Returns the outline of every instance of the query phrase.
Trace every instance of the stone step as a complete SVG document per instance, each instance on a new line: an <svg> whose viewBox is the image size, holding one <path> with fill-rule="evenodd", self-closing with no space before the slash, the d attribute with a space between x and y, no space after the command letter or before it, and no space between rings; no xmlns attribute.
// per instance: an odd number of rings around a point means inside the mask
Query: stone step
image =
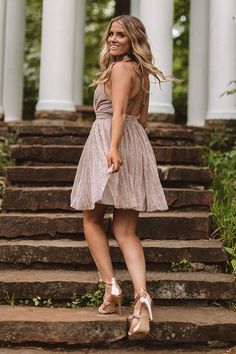
<svg viewBox="0 0 236 354"><path fill-rule="evenodd" d="M17 132L17 138L28 137L63 137L81 137L88 136L92 123L92 122L87 121L86 124L77 124L58 125L27 125L18 127ZM194 134L193 129L186 126L173 125L173 127L169 127L166 125L157 127L156 125L148 124L148 127L146 131L150 139L154 138L171 139L177 139L194 140Z"/></svg>
<svg viewBox="0 0 236 354"><path fill-rule="evenodd" d="M121 317L116 314L107 316L99 314L97 309L91 308L68 309L64 308L43 308L19 306L11 307L3 304L0 308L1 315L0 323L1 328L0 335L1 342L22 344L27 343L47 344L56 345L78 345L83 346L104 344L109 345L120 343L124 350L127 337L127 316L133 312L130 308L126 308ZM153 321L151 324L151 335L148 339L149 345L156 343L165 344L189 343L196 344L206 343L212 341L220 341L232 343L236 343L236 312L220 307L200 307L153 306ZM187 350L182 352L177 351L176 353L188 354ZM162 350L160 353L169 353ZM220 352L216 349L215 354ZM99 354L104 353L99 351Z"/></svg>
<svg viewBox="0 0 236 354"><path fill-rule="evenodd" d="M73 241L69 239L63 239L61 240L16 240L12 241L6 240L0 240L0 263L30 265L33 263L71 265L89 265L94 264L86 242L84 241ZM223 262L227 261L227 256L219 240L190 240L186 241L176 240L142 240L146 262L155 264L162 263L167 263L179 261L184 258L192 262L212 263ZM115 240L109 240L112 259L114 264L124 263L123 257Z"/></svg>
<svg viewBox="0 0 236 354"><path fill-rule="evenodd" d="M63 136L25 136L17 139L17 143L21 145L72 145L70 146L77 145L84 145L87 139L87 136L78 136L67 135ZM193 146L194 144L192 138L182 138L160 137L160 138L153 136L151 138L149 134L149 138L151 145L156 146Z"/></svg>
<svg viewBox="0 0 236 354"><path fill-rule="evenodd" d="M11 159L15 159L17 164L28 162L29 163L41 162L48 163L78 163L84 146L54 145L10 145L10 155ZM202 158L202 148L198 146L198 147L189 146L189 147L155 146L153 148L157 162L166 164L189 164L193 165L201 163Z"/></svg>
<svg viewBox="0 0 236 354"><path fill-rule="evenodd" d="M72 184L76 173L77 166L11 166L5 169L5 173L8 183L15 184L34 184L41 185L48 183L55 185L55 183ZM211 170L207 167L172 165L159 165L158 170L160 178L164 186L166 182L169 183L175 182L183 184L188 183L202 185L210 185L213 176Z"/></svg>
<svg viewBox="0 0 236 354"><path fill-rule="evenodd" d="M44 270L26 269L18 270L12 269L10 270L0 270L0 299L6 299L6 293L10 298L21 299L31 299L36 296L40 296L43 299L61 300L68 301L75 291L78 295L88 292L96 292L98 281L97 271L61 270L52 270L48 269ZM235 296L234 276L229 274L204 272L165 272L147 271L147 287L153 300L233 300ZM116 270L116 276L120 283L122 288L125 289L124 294L124 299L132 299L133 293L133 287L127 270Z"/></svg>
<svg viewBox="0 0 236 354"><path fill-rule="evenodd" d="M64 344L61 348L56 347L59 350L52 350L46 349L42 346L38 347L23 347L19 342L19 345L14 344L14 347L0 349L0 354L128 354L132 353L147 354L147 353L152 354L236 354L236 348L233 343L229 344L222 342L216 342L216 346L221 344L224 349L215 348L208 347L207 343L202 345L196 344L191 343L187 348L185 343L185 346L181 348L180 347L179 343L178 346L166 344L163 343L158 345L153 342L152 346L148 341L148 348L145 343L132 345L132 343L122 343L119 349L102 349L99 344L99 348L87 349L74 350L68 348L66 349ZM107 346L104 344L104 348Z"/></svg>
<svg viewBox="0 0 236 354"><path fill-rule="evenodd" d="M83 232L83 218L82 213L77 212L71 213L43 213L39 214L31 213L20 213L12 212L10 213L4 213L0 214L0 237L5 238L14 238L19 237L30 238L34 237L38 239L42 237L50 238L73 237L78 238ZM195 211L187 211L183 212L179 211L166 211L168 212L139 213L138 226L137 230L140 238L157 239L207 239L211 232L209 212ZM107 233L111 235L112 214L106 213L104 220L104 228Z"/></svg>
<svg viewBox="0 0 236 354"><path fill-rule="evenodd" d="M75 210L70 207L70 201L71 187L59 186L61 187L8 187L4 189L3 210L12 211L29 210L34 211L57 210L70 211ZM184 207L202 207L209 208L213 202L213 192L209 190L188 189L180 188L164 188L165 195L167 200L168 206L172 209Z"/></svg>

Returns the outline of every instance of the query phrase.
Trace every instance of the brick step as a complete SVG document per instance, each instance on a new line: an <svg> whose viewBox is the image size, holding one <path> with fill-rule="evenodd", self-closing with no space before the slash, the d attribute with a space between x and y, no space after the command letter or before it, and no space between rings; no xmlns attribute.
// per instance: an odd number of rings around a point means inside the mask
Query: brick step
<svg viewBox="0 0 236 354"><path fill-rule="evenodd" d="M53 238L70 237L78 239L83 232L83 218L82 213L78 212L70 213L43 213L39 214L31 213L20 213L12 212L10 213L4 213L0 214L0 237L5 238L10 238L23 237L27 239L34 237L37 239L42 238ZM180 211L175 212L171 211L166 212L140 213L139 215L137 232L140 238L157 239L207 239L211 231L210 222L210 217L209 212L189 211L182 212ZM112 214L106 214L104 220L104 228L107 233L111 235Z"/></svg>
<svg viewBox="0 0 236 354"><path fill-rule="evenodd" d="M124 350L127 337L127 316L133 312L130 308L126 308L121 317L115 314L107 316L99 314L97 309L91 308L68 309L64 308L41 308L17 306L13 307L5 305L1 305L0 308L1 315L0 320L1 331L0 332L0 340L6 343L35 343L39 344L76 345L84 346L88 345L105 344L119 343ZM200 307L153 306L153 313L154 320L151 324L151 336L148 340L149 345L152 343L168 344L187 343L199 344L213 341L220 341L232 343L236 343L236 312L224 308L209 306L211 307ZM214 353L219 353L217 348ZM184 350L181 354L187 354Z"/></svg>
<svg viewBox="0 0 236 354"><path fill-rule="evenodd" d="M62 186L58 187L8 187L4 189L3 210L12 211L28 210L35 211L56 210L70 211L75 210L70 207L70 201L71 187L65 187ZM210 208L213 202L213 192L209 190L205 190L177 188L164 188L164 190L168 205L170 208L193 207L193 208L200 207Z"/></svg>
<svg viewBox="0 0 236 354"><path fill-rule="evenodd" d="M84 241L73 241L69 239L61 240L16 240L12 241L4 240L0 240L0 263L30 265L33 263L53 265L51 264L72 265L89 265L94 264L86 242ZM209 264L221 263L227 261L227 255L223 249L220 240L190 240L186 241L176 240L142 240L146 261L148 263L157 264L175 262L184 258L192 262L199 262ZM119 248L115 240L109 240L111 252L112 260L114 264L124 264L124 260Z"/></svg>
<svg viewBox="0 0 236 354"><path fill-rule="evenodd" d="M0 270L0 299L5 299L7 293L11 299L12 295L16 299L31 299L36 296L40 296L43 299L61 300L68 301L75 291L78 295L87 292L96 292L98 281L97 271L59 270L40 270L30 269L18 270L12 269L10 270ZM147 287L153 300L231 300L235 298L235 293L234 276L229 274L204 272L165 272L147 271ZM116 276L124 290L124 299L132 299L133 293L133 287L127 270L116 270Z"/></svg>
<svg viewBox="0 0 236 354"><path fill-rule="evenodd" d="M8 183L15 184L33 184L42 185L46 183L51 183L53 186L56 183L71 184L73 183L77 167L77 166L13 166L6 168L5 173ZM213 176L211 170L207 167L172 165L159 165L158 170L160 178L164 187L166 183L173 183L186 184L186 183L202 185L209 185L212 181Z"/></svg>
<svg viewBox="0 0 236 354"><path fill-rule="evenodd" d="M17 164L22 164L26 162L31 163L39 162L50 163L62 163L66 164L71 163L78 163L82 152L83 146L55 145L10 145L10 155L11 159L15 159ZM171 164L188 164L195 165L200 163L202 159L202 148L198 146L199 147L188 146L190 147L182 147L162 146L158 147L154 146L153 149L158 163Z"/></svg>

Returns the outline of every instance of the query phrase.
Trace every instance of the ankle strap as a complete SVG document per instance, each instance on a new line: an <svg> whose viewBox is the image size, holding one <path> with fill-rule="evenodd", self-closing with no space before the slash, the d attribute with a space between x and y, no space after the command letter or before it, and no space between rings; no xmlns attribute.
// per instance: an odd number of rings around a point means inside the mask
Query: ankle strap
<svg viewBox="0 0 236 354"><path fill-rule="evenodd" d="M138 301L139 300L141 296L148 297L149 297L149 295L146 290L147 289L143 288L140 290L140 292L136 297L134 301L134 307Z"/></svg>

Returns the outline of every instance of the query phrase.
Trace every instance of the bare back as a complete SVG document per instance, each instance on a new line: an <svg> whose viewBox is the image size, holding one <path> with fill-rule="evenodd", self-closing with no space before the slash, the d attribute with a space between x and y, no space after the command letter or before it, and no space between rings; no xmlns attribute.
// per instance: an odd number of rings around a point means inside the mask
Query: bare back
<svg viewBox="0 0 236 354"><path fill-rule="evenodd" d="M142 74L140 69L137 63L133 62L129 64L132 72L132 89L127 108L127 114L133 116L140 116L139 122L140 122L144 128L146 126L148 109L149 95L149 78L147 74ZM111 97L112 93L111 83L110 80L104 85L105 92L108 97ZM144 82L144 90L142 87L142 75Z"/></svg>

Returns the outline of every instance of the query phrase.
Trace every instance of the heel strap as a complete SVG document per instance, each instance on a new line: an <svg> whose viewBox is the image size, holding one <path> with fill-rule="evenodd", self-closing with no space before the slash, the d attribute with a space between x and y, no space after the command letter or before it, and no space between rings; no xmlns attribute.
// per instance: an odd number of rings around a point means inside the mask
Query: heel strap
<svg viewBox="0 0 236 354"><path fill-rule="evenodd" d="M104 284L108 285L112 285L112 283L107 282L103 281Z"/></svg>
<svg viewBox="0 0 236 354"><path fill-rule="evenodd" d="M150 296L147 292L146 289L142 288L140 292L136 297L134 301L134 307L138 301L142 296L146 298L150 298Z"/></svg>

